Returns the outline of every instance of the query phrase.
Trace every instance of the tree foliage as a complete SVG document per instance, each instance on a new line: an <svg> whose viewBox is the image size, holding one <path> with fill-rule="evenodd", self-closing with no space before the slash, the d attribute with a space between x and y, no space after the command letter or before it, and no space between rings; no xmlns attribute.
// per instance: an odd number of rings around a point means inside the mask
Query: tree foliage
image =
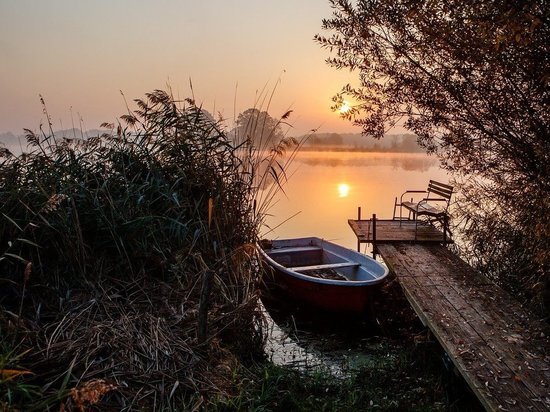
<svg viewBox="0 0 550 412"><path fill-rule="evenodd" d="M322 23L329 35L316 37L317 42L335 54L327 62L337 68L348 68L359 72L360 86L345 86L335 99L337 103L345 97L358 103L345 115L363 128L364 133L380 138L388 125L403 121L406 128L415 133L424 147L440 156L445 167L460 176L462 196L456 208L459 225L466 239L467 254L479 267L500 280L510 279L509 284L522 282L524 292L530 293L529 288L544 291L540 284L548 281L548 268L550 261L550 225L547 220L550 210L550 156L548 83L550 79L549 60L549 8L546 0L509 2L503 0L461 1L363 0L353 4L346 0L330 0L334 15Z"/></svg>
<svg viewBox="0 0 550 412"><path fill-rule="evenodd" d="M282 121L285 117L280 120L275 119L269 115L268 111L262 111L256 108L249 108L238 115L236 122L236 126L233 132L238 141L248 140L256 147L260 149L270 149L277 145L280 141L284 139L284 133L282 129Z"/></svg>

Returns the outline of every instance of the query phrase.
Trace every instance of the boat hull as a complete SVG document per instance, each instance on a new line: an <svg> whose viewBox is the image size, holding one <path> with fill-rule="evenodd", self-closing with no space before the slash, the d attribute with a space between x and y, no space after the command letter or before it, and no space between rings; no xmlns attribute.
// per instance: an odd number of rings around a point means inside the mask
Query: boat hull
<svg viewBox="0 0 550 412"><path fill-rule="evenodd" d="M270 248L261 248L262 259L267 273L265 278L268 289L275 288L297 302L328 312L343 312L359 314L365 312L368 308L375 290L385 281L388 271L383 265L364 255L318 238L301 238L277 241L273 241ZM316 267L335 267L332 270L345 277L345 280L324 279L308 275L309 270L301 270Z"/></svg>

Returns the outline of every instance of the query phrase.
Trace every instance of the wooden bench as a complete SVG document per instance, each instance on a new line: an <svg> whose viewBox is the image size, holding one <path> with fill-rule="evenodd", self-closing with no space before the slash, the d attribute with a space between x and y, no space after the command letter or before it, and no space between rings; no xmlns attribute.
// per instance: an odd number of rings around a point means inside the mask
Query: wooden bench
<svg viewBox="0 0 550 412"><path fill-rule="evenodd" d="M453 186L436 181L430 180L426 190L407 190L401 196L399 203L395 197L393 220L413 220L416 222L415 227L415 240L418 226L418 218L421 216L426 216L429 223L436 221L442 224L443 232L443 241L446 242L447 233L451 234L448 225L448 210L453 192ZM411 201L402 201L405 195L415 193L424 193L427 195L416 203L411 197ZM405 208L408 214L408 217L403 217L403 208ZM398 205L399 207L399 218L396 214Z"/></svg>

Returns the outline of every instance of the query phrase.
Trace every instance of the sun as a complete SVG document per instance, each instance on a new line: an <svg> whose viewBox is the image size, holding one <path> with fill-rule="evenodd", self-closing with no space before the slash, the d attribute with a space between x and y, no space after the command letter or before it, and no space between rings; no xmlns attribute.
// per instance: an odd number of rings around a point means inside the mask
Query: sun
<svg viewBox="0 0 550 412"><path fill-rule="evenodd" d="M340 183L338 186L338 193L340 198L343 198L348 197L350 189L350 187L348 184L344 183Z"/></svg>
<svg viewBox="0 0 550 412"><path fill-rule="evenodd" d="M341 114L345 114L351 110L351 107L348 101L343 101L342 104L339 109L339 113Z"/></svg>

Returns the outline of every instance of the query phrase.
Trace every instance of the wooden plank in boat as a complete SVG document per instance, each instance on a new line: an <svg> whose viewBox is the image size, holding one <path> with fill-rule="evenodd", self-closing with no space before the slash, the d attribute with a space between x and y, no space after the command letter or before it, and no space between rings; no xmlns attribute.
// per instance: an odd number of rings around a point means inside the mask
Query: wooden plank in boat
<svg viewBox="0 0 550 412"><path fill-rule="evenodd" d="M317 246L301 246L299 247L283 247L283 248L267 250L266 252L268 255L284 253L293 253L302 252L317 251L322 250L322 248Z"/></svg>
<svg viewBox="0 0 550 412"><path fill-rule="evenodd" d="M361 265L359 263L351 262L342 262L340 263L325 264L306 266L300 266L287 268L290 270L295 271L321 270L324 269L332 269L348 267L359 266Z"/></svg>

